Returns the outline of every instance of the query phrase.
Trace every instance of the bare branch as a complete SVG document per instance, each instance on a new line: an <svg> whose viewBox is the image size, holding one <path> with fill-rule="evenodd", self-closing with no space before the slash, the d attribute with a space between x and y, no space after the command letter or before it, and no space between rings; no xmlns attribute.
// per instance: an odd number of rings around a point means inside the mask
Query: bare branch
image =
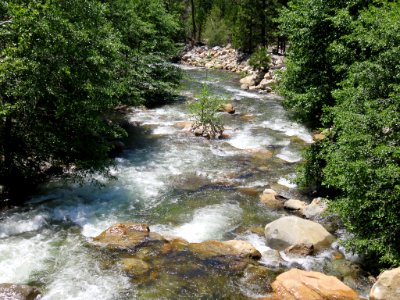
<svg viewBox="0 0 400 300"><path fill-rule="evenodd" d="M10 23L14 22L10 19L11 20L8 20L0 22L0 26Z"/></svg>

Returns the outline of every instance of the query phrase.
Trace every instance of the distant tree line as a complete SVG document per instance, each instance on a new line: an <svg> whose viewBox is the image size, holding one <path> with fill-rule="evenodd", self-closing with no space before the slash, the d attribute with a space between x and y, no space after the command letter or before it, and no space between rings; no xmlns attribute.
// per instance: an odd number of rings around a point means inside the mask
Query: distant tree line
<svg viewBox="0 0 400 300"><path fill-rule="evenodd" d="M279 91L284 97L284 104L300 120L307 123L311 128L322 131L326 138L313 144L305 154L305 162L299 174L299 182L304 189L309 188L332 199L332 208L340 217L351 234L351 239L346 243L355 251L366 254L368 258L378 259L381 265L400 265L400 56L400 2L385 0L292 0L279 16L280 30L289 38L290 46L288 53L287 69L283 72Z"/></svg>
<svg viewBox="0 0 400 300"><path fill-rule="evenodd" d="M112 141L125 135L124 130L112 118L115 107L122 104L152 106L169 100L179 80L179 72L168 61L178 52L175 43L182 30L175 9L166 5L163 0L11 0L0 0L0 185L4 197L27 190L28 186L33 186L55 170L75 170L75 174L107 170Z"/></svg>
<svg viewBox="0 0 400 300"><path fill-rule="evenodd" d="M236 48L245 52L252 52L259 47L265 47L270 44L275 43L279 35L277 29L277 23L275 19L278 15L278 10L288 2L285 0L181 0L170 0L171 8L175 4L175 10L180 4L182 20L182 24L188 41L193 44L200 43L205 43L210 46L223 46L230 43Z"/></svg>

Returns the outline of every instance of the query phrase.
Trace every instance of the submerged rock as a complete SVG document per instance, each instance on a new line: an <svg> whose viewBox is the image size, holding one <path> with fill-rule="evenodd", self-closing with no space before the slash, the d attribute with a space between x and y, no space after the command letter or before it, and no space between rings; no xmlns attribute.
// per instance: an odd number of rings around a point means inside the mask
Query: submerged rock
<svg viewBox="0 0 400 300"><path fill-rule="evenodd" d="M369 299L372 300L396 300L400 299L400 267L395 269L385 271L379 275L377 282L373 286L370 292Z"/></svg>
<svg viewBox="0 0 400 300"><path fill-rule="evenodd" d="M23 285L7 283L3 283L1 284L0 285L0 299L9 300L34 300L39 299L41 298L41 294L39 290L33 287L27 285Z"/></svg>
<svg viewBox="0 0 400 300"><path fill-rule="evenodd" d="M316 251L329 247L331 243L335 240L334 236L329 233L326 229L319 224L308 220L305 220L295 216L285 216L266 225L265 230L265 234L268 246L274 249L283 250L288 247L296 244L307 243L311 243Z"/></svg>
<svg viewBox="0 0 400 300"><path fill-rule="evenodd" d="M125 258L121 260L121 264L122 268L127 274L135 277L143 275L147 273L150 269L150 268L149 264L144 261L140 259L134 258Z"/></svg>
<svg viewBox="0 0 400 300"><path fill-rule="evenodd" d="M156 233L152 233L149 228L147 224L141 224L128 223L124 224L117 224L112 226L93 239L93 242L98 245L112 249L128 250L132 250L137 247L147 245L153 243L163 243L167 242L162 236Z"/></svg>
<svg viewBox="0 0 400 300"><path fill-rule="evenodd" d="M197 254L203 257L222 256L237 256L243 258L248 258L257 259L261 258L261 253L253 246L249 243L245 241L236 240L226 241L221 241L212 240L199 243L193 243L189 244L188 248L192 253Z"/></svg>
<svg viewBox="0 0 400 300"><path fill-rule="evenodd" d="M293 269L278 276L272 284L272 288L274 291L273 299L296 300L356 300L360 299L357 293L335 277L331 276L328 276L318 272L309 272L296 269Z"/></svg>
<svg viewBox="0 0 400 300"><path fill-rule="evenodd" d="M277 209L283 208L284 202L278 199L276 199L277 194L270 193L268 194L264 193L260 195L260 201L266 206L270 208Z"/></svg>

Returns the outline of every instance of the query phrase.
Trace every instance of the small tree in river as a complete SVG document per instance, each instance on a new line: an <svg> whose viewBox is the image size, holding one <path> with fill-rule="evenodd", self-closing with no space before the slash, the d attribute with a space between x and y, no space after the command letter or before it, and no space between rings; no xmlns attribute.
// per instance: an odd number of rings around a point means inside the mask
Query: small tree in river
<svg viewBox="0 0 400 300"><path fill-rule="evenodd" d="M222 136L223 128L222 121L218 114L218 110L221 106L223 100L216 97L210 96L209 90L208 86L204 84L202 90L201 94L198 100L190 103L189 106L189 110L195 120L192 126L192 130L196 135L200 135L209 138L218 138Z"/></svg>

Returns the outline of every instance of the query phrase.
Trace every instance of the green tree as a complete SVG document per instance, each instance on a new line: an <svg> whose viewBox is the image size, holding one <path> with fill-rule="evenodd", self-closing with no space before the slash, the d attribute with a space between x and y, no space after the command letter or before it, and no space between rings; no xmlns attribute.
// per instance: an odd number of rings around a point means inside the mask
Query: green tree
<svg viewBox="0 0 400 300"><path fill-rule="evenodd" d="M135 105L144 103L151 105L163 102L171 93L179 78L175 68L165 61L174 54L173 38L178 25L159 0L103 1L92 0L0 1L0 102L0 185L4 185L9 193L21 191L20 185L36 184L51 170L59 170L74 167L77 175L95 171L107 171L111 141L126 134L119 126L110 120L115 107L122 103Z"/></svg>
<svg viewBox="0 0 400 300"><path fill-rule="evenodd" d="M356 59L349 67L348 75L334 95L338 104L333 111L335 136L329 148L324 170L325 184L340 191L340 197L334 202L334 207L354 237L349 243L355 250L375 257L378 256L381 263L393 265L400 265L400 103L400 77L399 73L400 59L398 54L400 49L400 3L377 1L377 6L371 6L360 14L359 18L352 23L353 32L343 37L336 47L339 52L348 51L347 58L352 56ZM354 49L359 49L354 56Z"/></svg>
<svg viewBox="0 0 400 300"><path fill-rule="evenodd" d="M208 86L204 84L202 90L201 94L198 99L194 101L189 104L189 109L195 121L192 126L192 130L196 133L197 130L204 136L211 138L216 138L222 136L223 128L222 121L218 115L218 111L220 108L222 103L222 99L217 98L210 95Z"/></svg>

